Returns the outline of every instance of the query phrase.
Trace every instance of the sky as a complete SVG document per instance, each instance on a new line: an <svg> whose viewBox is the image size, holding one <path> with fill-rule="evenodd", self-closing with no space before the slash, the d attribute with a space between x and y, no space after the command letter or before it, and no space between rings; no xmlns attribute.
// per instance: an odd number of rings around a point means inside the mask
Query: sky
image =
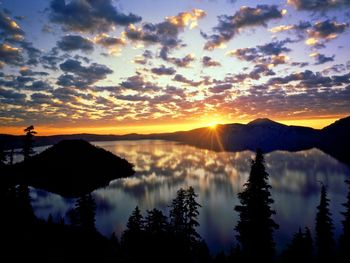
<svg viewBox="0 0 350 263"><path fill-rule="evenodd" d="M1 0L0 5L0 133L21 134L26 126L34 125L40 135L78 133L118 134L164 132L189 129L221 123L246 123L256 118L268 118L290 125L300 125L321 128L340 118L350 115L350 0L285 0L277 1L209 0L50 0Z"/></svg>

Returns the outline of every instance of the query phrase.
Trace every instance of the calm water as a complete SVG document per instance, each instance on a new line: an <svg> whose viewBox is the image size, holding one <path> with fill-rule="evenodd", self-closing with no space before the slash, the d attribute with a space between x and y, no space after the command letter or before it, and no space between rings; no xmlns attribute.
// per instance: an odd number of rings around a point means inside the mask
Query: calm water
<svg viewBox="0 0 350 263"><path fill-rule="evenodd" d="M235 236L234 227L237 221L237 213L232 209L238 204L237 193L241 191L250 171L250 161L254 153L247 151L234 153L224 152L220 153L165 141L114 141L93 143L123 157L135 164L136 174L131 178L114 180L108 187L96 190L93 194L97 203L97 212L96 223L99 231L107 236L114 232L120 236L133 209L137 205L144 211L156 207L166 212L179 187L193 186L198 194L198 200L202 207L200 211L200 222L199 233L206 240L212 252L230 248ZM341 217L340 213L343 209L341 205L345 201L347 190L343 180L350 177L350 167L343 164L317 149L313 149L305 151L295 152L276 151L265 155L267 170L270 175L271 192L275 202L273 207L277 212L275 219L281 228L275 233L276 240L283 246L300 227L308 226L314 232L314 221L319 198L319 181L323 181L328 187L336 233L337 237L341 231ZM68 210L74 206L75 200L63 198L57 195L38 190L32 189L33 206L39 217L47 218L50 213L56 218L64 216Z"/></svg>

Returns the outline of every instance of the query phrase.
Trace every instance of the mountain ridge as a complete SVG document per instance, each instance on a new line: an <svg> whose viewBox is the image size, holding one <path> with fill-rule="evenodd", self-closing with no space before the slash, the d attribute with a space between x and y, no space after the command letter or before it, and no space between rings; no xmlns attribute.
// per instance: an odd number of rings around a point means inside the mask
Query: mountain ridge
<svg viewBox="0 0 350 263"><path fill-rule="evenodd" d="M180 131L168 133L139 134L111 135L81 134L41 136L35 136L35 146L52 145L57 143L62 140L71 139L82 139L88 141L104 141L156 139L174 141L203 148L220 151L231 151L254 150L260 148L265 152L269 152L275 150L282 150L295 151L313 148L318 148L342 161L350 164L350 157L344 152L350 145L350 116L340 119L322 129L318 129L302 126L285 125L266 118L260 118L245 124L234 123L230 124L218 124L215 129L208 127L204 127L186 131ZM5 135L0 135L0 144L3 144L5 149L21 148L23 144L23 136Z"/></svg>

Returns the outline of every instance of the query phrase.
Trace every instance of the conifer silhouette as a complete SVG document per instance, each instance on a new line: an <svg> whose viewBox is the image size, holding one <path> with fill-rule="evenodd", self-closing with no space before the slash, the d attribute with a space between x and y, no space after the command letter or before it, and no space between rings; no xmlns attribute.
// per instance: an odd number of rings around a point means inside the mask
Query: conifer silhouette
<svg viewBox="0 0 350 263"><path fill-rule="evenodd" d="M315 242L317 249L317 257L320 262L329 262L333 254L334 245L333 232L333 224L330 211L329 210L329 200L327 197L327 193L326 188L322 183L321 190L320 201L319 206L317 206L316 224L315 226L316 238Z"/></svg>
<svg viewBox="0 0 350 263"><path fill-rule="evenodd" d="M91 193L82 196L78 198L76 202L75 207L69 214L71 220L71 224L83 227L84 229L91 230L95 230L95 224L96 206L95 201L91 194Z"/></svg>
<svg viewBox="0 0 350 263"><path fill-rule="evenodd" d="M347 196L346 202L342 205L344 206L346 210L340 214L344 215L344 219L342 222L343 228L343 232L340 238L340 255L342 262L345 262L350 259L350 180L346 180L345 183L348 185L349 189Z"/></svg>
<svg viewBox="0 0 350 263"><path fill-rule="evenodd" d="M241 205L237 205L235 209L239 214L239 220L235 229L238 233L237 238L241 245L242 253L243 258L247 260L259 260L263 262L268 262L272 260L275 252L275 244L273 238L273 231L278 228L278 226L271 217L276 212L270 208L273 201L269 190L271 187L268 183L268 174L265 169L262 151L259 148L256 153L255 160L252 160L250 175L247 182L244 186L244 190L240 193L238 195Z"/></svg>

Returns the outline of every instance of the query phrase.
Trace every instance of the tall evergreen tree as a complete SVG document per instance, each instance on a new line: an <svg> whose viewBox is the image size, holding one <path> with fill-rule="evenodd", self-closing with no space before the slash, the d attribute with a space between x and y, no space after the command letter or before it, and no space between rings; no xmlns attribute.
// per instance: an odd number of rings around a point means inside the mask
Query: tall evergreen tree
<svg viewBox="0 0 350 263"><path fill-rule="evenodd" d="M182 188L181 188L177 191L177 195L176 197L172 202L171 206L170 207L170 219L171 225L174 231L174 233L184 233L184 232L186 228L186 216L188 212L186 205L186 191Z"/></svg>
<svg viewBox="0 0 350 263"><path fill-rule="evenodd" d="M146 247L144 241L145 232L144 229L144 219L137 205L128 220L126 229L123 233L121 239L121 244L126 257L127 257L129 262L140 262L144 260L145 254L145 249Z"/></svg>
<svg viewBox="0 0 350 263"><path fill-rule="evenodd" d="M30 191L28 186L24 184L20 184L17 188L17 200L18 206L17 204L18 209L18 213L21 220L28 222L34 218L34 214L33 209L31 203Z"/></svg>
<svg viewBox="0 0 350 263"><path fill-rule="evenodd" d="M74 225L77 225L90 230L95 230L95 224L96 206L95 201L91 194L91 193L82 196L78 198L76 202L75 207L70 215L71 216L71 220Z"/></svg>
<svg viewBox="0 0 350 263"><path fill-rule="evenodd" d="M342 205L347 209L345 211L341 213L344 217L344 220L342 221L343 227L343 233L340 238L341 257L342 257L343 262L344 262L349 259L350 259L350 180L346 180L345 183L348 185L349 189L346 202Z"/></svg>
<svg viewBox="0 0 350 263"><path fill-rule="evenodd" d="M86 229L95 230L95 224L96 208L96 204L94 199L91 194L86 194L80 197L77 201L75 205L75 209L77 216L78 221L78 225L85 228Z"/></svg>
<svg viewBox="0 0 350 263"><path fill-rule="evenodd" d="M307 262L311 262L313 257L313 241L310 229L307 227L305 228L304 237L304 258L305 258Z"/></svg>
<svg viewBox="0 0 350 263"><path fill-rule="evenodd" d="M14 149L12 148L10 153L9 154L9 165L13 165L14 161Z"/></svg>
<svg viewBox="0 0 350 263"><path fill-rule="evenodd" d="M129 218L127 224L127 231L134 233L139 233L144 230L144 222L143 217L139 208L136 205L136 207Z"/></svg>
<svg viewBox="0 0 350 263"><path fill-rule="evenodd" d="M271 187L268 183L268 174L265 169L262 151L259 148L256 153L255 160L252 160L250 175L243 191L237 195L242 205L237 205L235 209L239 214L239 220L235 229L238 233L237 238L241 245L242 255L246 260L257 260L269 262L273 258L275 251L275 244L273 238L273 231L278 228L278 226L271 217L276 212L271 209L271 204L274 202L269 191Z"/></svg>
<svg viewBox="0 0 350 263"><path fill-rule="evenodd" d="M147 215L145 219L145 232L151 235L157 235L165 233L168 229L168 223L167 218L161 211L157 209L152 209L154 210L147 211Z"/></svg>
<svg viewBox="0 0 350 263"><path fill-rule="evenodd" d="M186 228L185 230L190 242L193 243L200 241L200 236L196 230L196 227L199 226L198 220L199 212L198 210L201 206L196 200L197 195L194 190L193 187L189 187L187 191L186 189L185 196L185 205L187 213L186 216Z"/></svg>
<svg viewBox="0 0 350 263"><path fill-rule="evenodd" d="M322 184L321 188L320 203L317 207L316 224L315 229L316 233L316 237L317 257L320 262L329 262L332 256L333 252L334 245L333 232L333 224L330 211L329 210L329 199L327 198L327 194L326 187Z"/></svg>
<svg viewBox="0 0 350 263"><path fill-rule="evenodd" d="M34 214L33 209L31 205L30 191L28 185L24 183L23 183L18 186L18 191L17 189L18 195L19 211L24 217L29 218L33 218ZM24 128L25 135L23 149L22 154L23 152L24 160L28 160L33 153L33 140L34 136L36 133L34 130L34 126L30 126L25 129Z"/></svg>
<svg viewBox="0 0 350 263"><path fill-rule="evenodd" d="M291 242L288 246L282 257L283 258L283 262L310 262L312 259L312 240L310 230L306 227L304 234L300 228L299 229L299 230L294 236Z"/></svg>
<svg viewBox="0 0 350 263"><path fill-rule="evenodd" d="M24 129L25 134L23 151L23 155L25 160L29 158L34 153L33 146L33 141L35 134L37 134L38 133L34 130L34 126L32 125Z"/></svg>
<svg viewBox="0 0 350 263"><path fill-rule="evenodd" d="M7 159L6 154L4 148L2 144L0 144L0 166L5 164Z"/></svg>

